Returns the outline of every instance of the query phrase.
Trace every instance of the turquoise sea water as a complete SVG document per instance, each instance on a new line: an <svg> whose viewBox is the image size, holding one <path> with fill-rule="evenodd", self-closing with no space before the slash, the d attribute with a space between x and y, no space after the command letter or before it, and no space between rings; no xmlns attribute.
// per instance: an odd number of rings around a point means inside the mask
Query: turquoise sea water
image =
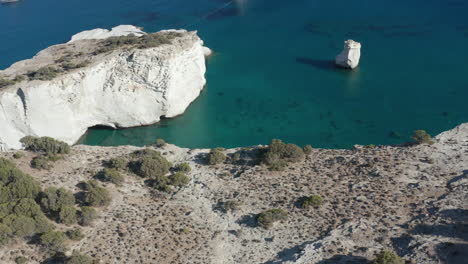
<svg viewBox="0 0 468 264"><path fill-rule="evenodd" d="M350 146L354 144L389 144L407 141L413 130L424 129L435 135L468 120L468 0L297 0L293 1L265 0L179 0L91 1L23 0L17 4L0 5L0 68L5 68L15 61L28 58L47 46L67 41L75 32L99 27L108 28L121 24L132 24L144 27L147 32L168 28L185 28L198 31L208 47L217 52L208 62L207 87L184 115L152 126L118 130L92 128L81 143L96 145L149 144L159 137L183 147L228 147L264 144L276 137L292 143L334 148ZM342 48L343 41L350 38L363 44L361 64L356 71L348 71L335 68L332 61Z"/></svg>

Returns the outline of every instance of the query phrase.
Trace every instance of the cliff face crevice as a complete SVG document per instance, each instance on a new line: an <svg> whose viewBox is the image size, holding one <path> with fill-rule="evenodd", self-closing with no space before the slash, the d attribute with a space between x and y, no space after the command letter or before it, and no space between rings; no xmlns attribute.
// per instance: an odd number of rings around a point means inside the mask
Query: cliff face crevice
<svg viewBox="0 0 468 264"><path fill-rule="evenodd" d="M205 85L205 56L207 48L203 47L203 41L193 32L179 31L179 36L170 43L148 48L123 48L93 57L88 65L62 74L50 80L43 81L39 80L22 81L0 91L0 105L3 110L0 114L0 150L21 148L19 139L27 135L53 137L71 144L77 141L89 127L100 125L115 127L130 127L153 124L159 121L161 115L169 118L182 114L192 101L196 99ZM57 61L54 54L65 48L82 50L89 49L85 46L96 45L96 40L76 39L71 43L54 46L42 51L26 63L20 62L5 70L0 71L0 75L10 76L27 71L35 63L42 67L44 61ZM28 65L26 70L21 66Z"/></svg>

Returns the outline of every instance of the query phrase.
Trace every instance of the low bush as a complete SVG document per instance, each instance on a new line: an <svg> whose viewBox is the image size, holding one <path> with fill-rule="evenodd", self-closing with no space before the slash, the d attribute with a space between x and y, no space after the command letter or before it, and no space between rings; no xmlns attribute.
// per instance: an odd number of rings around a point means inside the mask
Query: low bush
<svg viewBox="0 0 468 264"><path fill-rule="evenodd" d="M304 146L303 150L304 154L309 155L312 153L313 149L314 148L310 145L305 145L307 146Z"/></svg>
<svg viewBox="0 0 468 264"><path fill-rule="evenodd" d="M109 160L106 165L107 165L108 168L116 169L120 170L124 170L127 168L128 162L125 158L121 157L117 157Z"/></svg>
<svg viewBox="0 0 468 264"><path fill-rule="evenodd" d="M303 149L302 149L296 145L283 143L282 141L277 139L273 139L268 147L267 147L262 159L262 162L268 165L273 170L282 170L286 167L288 163L293 162L298 162L303 160L305 156Z"/></svg>
<svg viewBox="0 0 468 264"><path fill-rule="evenodd" d="M64 243L66 240L66 235L62 232L52 231L42 234L39 238L39 242L41 246L42 246L49 251L54 252L60 252L64 251L65 247L64 248Z"/></svg>
<svg viewBox="0 0 468 264"><path fill-rule="evenodd" d="M235 163L239 162L241 159L241 154L237 152L233 154L232 157L232 162Z"/></svg>
<svg viewBox="0 0 468 264"><path fill-rule="evenodd" d="M284 211L281 209L271 209L260 213L257 217L257 223L262 227L266 229L268 229L272 227L274 223L285 220L287 219L288 213Z"/></svg>
<svg viewBox="0 0 468 264"><path fill-rule="evenodd" d="M58 74L62 72L61 70L54 67L48 66L44 67L43 67L35 71L30 71L26 74L29 78L31 80L51 80L58 76Z"/></svg>
<svg viewBox="0 0 468 264"><path fill-rule="evenodd" d="M111 201L111 196L109 192L109 191L102 187L98 186L92 186L90 183L88 186L88 191L85 193L84 198L86 204L90 206L107 206Z"/></svg>
<svg viewBox="0 0 468 264"><path fill-rule="evenodd" d="M76 228L67 231L66 234L68 238L75 241L79 241L83 239L84 237L80 228Z"/></svg>
<svg viewBox="0 0 468 264"><path fill-rule="evenodd" d="M154 145L159 148L161 148L167 145L167 142L163 139L158 138L155 143Z"/></svg>
<svg viewBox="0 0 468 264"><path fill-rule="evenodd" d="M174 174L170 176L169 177L169 184L173 186L181 187L186 185L190 182L190 178L187 176L182 172L179 171Z"/></svg>
<svg viewBox="0 0 468 264"><path fill-rule="evenodd" d="M16 159L21 159L24 155L24 154L20 152L16 152L13 154L13 158Z"/></svg>
<svg viewBox="0 0 468 264"><path fill-rule="evenodd" d="M221 203L220 206L220 207L224 212L235 211L237 210L240 204L237 201L233 200L228 200L226 201Z"/></svg>
<svg viewBox="0 0 468 264"><path fill-rule="evenodd" d="M32 159L30 164L32 168L34 168L40 170L48 170L52 168L52 166L49 162L49 160L47 157L43 156L37 156Z"/></svg>
<svg viewBox="0 0 468 264"><path fill-rule="evenodd" d="M184 162L185 163L181 163L176 166L176 170L180 172L188 173L189 172L192 170L189 164Z"/></svg>
<svg viewBox="0 0 468 264"><path fill-rule="evenodd" d="M68 154L70 151L70 147L67 143L60 141L54 139L49 137L39 137L27 136L20 139L20 141L25 149L30 151L51 154Z"/></svg>
<svg viewBox="0 0 468 264"><path fill-rule="evenodd" d="M421 144L433 144L434 142L430 134L423 130L416 130L413 135L412 138L416 143Z"/></svg>
<svg viewBox="0 0 468 264"><path fill-rule="evenodd" d="M224 149L220 148L216 148L211 150L207 157L207 163L210 165L215 165L223 163L226 159L226 155L223 152Z"/></svg>
<svg viewBox="0 0 468 264"><path fill-rule="evenodd" d="M57 214L64 208L69 207L73 207L76 201L74 196L72 192L63 188L49 187L42 192L39 196L39 201L41 205L45 212L49 214Z"/></svg>
<svg viewBox="0 0 468 264"><path fill-rule="evenodd" d="M395 253L393 251L387 250L382 250L376 257L373 262L373 264L405 264L405 261Z"/></svg>
<svg viewBox="0 0 468 264"><path fill-rule="evenodd" d="M18 256L20 257L15 258L15 264L24 264L28 263L28 259L27 258L23 256Z"/></svg>
<svg viewBox="0 0 468 264"><path fill-rule="evenodd" d="M316 208L320 207L323 203L323 199L321 196L317 195L311 195L313 196L304 197L300 198L298 202L300 207L305 209L311 207Z"/></svg>
<svg viewBox="0 0 468 264"><path fill-rule="evenodd" d="M131 167L134 173L144 178L147 178L155 180L159 180L167 174L169 173L169 169L173 166L170 162L160 154L160 152L149 149L138 151L132 153L132 157L137 158L137 160L132 162Z"/></svg>
<svg viewBox="0 0 468 264"><path fill-rule="evenodd" d="M2 223L0 223L0 247L8 244L13 236L13 231L6 225Z"/></svg>
<svg viewBox="0 0 468 264"><path fill-rule="evenodd" d="M86 206L83 206L79 212L78 214L79 218L79 224L83 226L88 226L92 224L94 220L98 218L97 212L94 208Z"/></svg>
<svg viewBox="0 0 468 264"><path fill-rule="evenodd" d="M65 263L66 264L94 264L99 262L95 262L93 258L87 255L75 254L74 254L68 258Z"/></svg>
<svg viewBox="0 0 468 264"><path fill-rule="evenodd" d="M101 173L102 176L104 180L113 183L118 186L121 186L124 181L124 177L117 169L111 168L105 168Z"/></svg>
<svg viewBox="0 0 468 264"><path fill-rule="evenodd" d="M62 207L59 213L58 217L58 221L63 224L68 225L72 225L76 223L77 223L77 211L74 207L68 206L64 206L66 207Z"/></svg>
<svg viewBox="0 0 468 264"><path fill-rule="evenodd" d="M16 82L12 80L0 78L0 88L2 88L15 84Z"/></svg>

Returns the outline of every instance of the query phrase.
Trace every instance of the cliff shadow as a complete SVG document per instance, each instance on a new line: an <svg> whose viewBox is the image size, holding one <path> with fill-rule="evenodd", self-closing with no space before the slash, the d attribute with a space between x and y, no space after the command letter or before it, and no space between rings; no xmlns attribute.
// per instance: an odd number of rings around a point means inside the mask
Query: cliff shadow
<svg viewBox="0 0 468 264"><path fill-rule="evenodd" d="M307 245L311 243L312 242L303 242L305 243L288 248L284 249L278 253L274 260L272 260L262 263L265 264L279 264L288 261L293 261L297 259L297 254L301 252L305 247Z"/></svg>
<svg viewBox="0 0 468 264"><path fill-rule="evenodd" d="M438 244L436 248L436 252L439 258L439 263L444 264L463 264L467 263L466 261L468 258L468 244L445 242L447 243L442 243Z"/></svg>
<svg viewBox="0 0 468 264"><path fill-rule="evenodd" d="M368 264L372 262L365 258L360 256L340 255L336 255L331 258L320 261L316 264Z"/></svg>

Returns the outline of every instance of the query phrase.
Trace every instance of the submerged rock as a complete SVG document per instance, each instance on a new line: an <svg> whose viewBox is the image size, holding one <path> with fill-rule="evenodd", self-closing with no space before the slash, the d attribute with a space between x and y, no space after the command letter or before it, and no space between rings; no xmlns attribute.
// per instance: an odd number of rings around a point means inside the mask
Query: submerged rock
<svg viewBox="0 0 468 264"><path fill-rule="evenodd" d="M97 30L75 35L71 43L56 45L43 50L31 59L15 63L9 68L0 72L0 80L7 84L0 87L0 150L15 149L22 148L19 139L25 136L49 136L71 144L76 142L89 128L98 125L113 127L130 127L148 125L158 122L161 117L174 117L183 113L190 103L198 97L206 82L204 75L206 70L205 59L208 50L196 33L183 30L172 30L138 36L134 32L139 28L116 27L111 31ZM126 35L135 34L126 38L97 40L104 36Z"/></svg>
<svg viewBox="0 0 468 264"><path fill-rule="evenodd" d="M360 51L361 47L360 43L353 40L347 40L346 42L345 40L344 50L336 57L335 61L336 65L337 65L344 68L349 68L353 69L357 67L359 63L361 53Z"/></svg>

